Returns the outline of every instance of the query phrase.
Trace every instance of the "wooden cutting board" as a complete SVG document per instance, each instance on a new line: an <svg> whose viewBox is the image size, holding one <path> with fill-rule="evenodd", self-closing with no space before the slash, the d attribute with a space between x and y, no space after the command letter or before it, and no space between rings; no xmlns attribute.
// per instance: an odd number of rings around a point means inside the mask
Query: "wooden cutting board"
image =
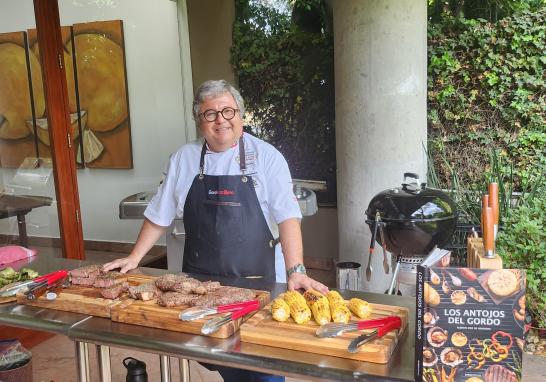
<svg viewBox="0 0 546 382"><path fill-rule="evenodd" d="M179 319L179 314L190 306L169 307L169 308L160 306L153 301L144 301L128 299L116 305L111 307L111 318L113 321L150 327L195 334L201 334L201 327L207 320L219 316L215 315L208 316L202 319L191 321L183 321ZM221 338L227 338L234 334L239 328L242 323L251 317L253 313L247 315L224 325L217 331L209 335L210 337ZM266 291L254 290L256 294L256 299L260 300L260 307L263 307L269 303L270 299L270 293Z"/></svg>
<svg viewBox="0 0 546 382"><path fill-rule="evenodd" d="M271 310L271 304L269 304L242 325L240 329L241 342L246 342L326 355L384 364L388 362L400 338L406 329L408 321L409 309L403 307L375 304L371 304L374 313L369 319L382 318L391 315L398 315L402 321L402 325L400 331L392 331L380 338L360 347L359 352L350 354L347 350L350 340L365 332L370 332L370 330L365 331L347 332L336 338L320 338L314 335L319 325L312 321L302 325L297 324L290 318L284 322L279 322L272 319ZM352 320L357 321L357 317L353 315Z"/></svg>
<svg viewBox="0 0 546 382"><path fill-rule="evenodd" d="M98 289L96 288L77 285L70 285L69 287L60 289L56 299L48 301L45 294L34 300L27 300L24 294L17 295L17 303L22 304L45 308L85 314L101 317L109 318L111 314L111 308L116 305L127 299L127 295L114 300L103 298ZM127 280L132 285L137 285L151 280L155 277L140 275L128 275Z"/></svg>

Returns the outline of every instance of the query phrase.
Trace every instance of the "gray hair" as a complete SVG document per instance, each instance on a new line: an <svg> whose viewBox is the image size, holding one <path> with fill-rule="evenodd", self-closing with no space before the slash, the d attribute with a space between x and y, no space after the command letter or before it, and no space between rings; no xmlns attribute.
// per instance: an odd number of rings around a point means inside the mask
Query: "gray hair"
<svg viewBox="0 0 546 382"><path fill-rule="evenodd" d="M224 80L209 80L200 85L195 94L193 104L193 117L196 122L198 122L199 111L201 103L208 97L216 97L228 93L232 95L237 105L241 118L244 116L245 108L243 99L238 90L233 87L230 83Z"/></svg>

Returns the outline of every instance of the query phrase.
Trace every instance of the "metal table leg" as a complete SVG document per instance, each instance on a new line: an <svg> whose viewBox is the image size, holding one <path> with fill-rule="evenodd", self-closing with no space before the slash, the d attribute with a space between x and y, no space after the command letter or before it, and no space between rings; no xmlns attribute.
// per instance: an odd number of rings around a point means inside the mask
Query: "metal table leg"
<svg viewBox="0 0 546 382"><path fill-rule="evenodd" d="M179 358L179 363L180 381L183 382L190 382L190 375L189 360L187 359Z"/></svg>
<svg viewBox="0 0 546 382"><path fill-rule="evenodd" d="M75 348L77 364L77 376L79 382L89 382L90 380L89 362L88 343L83 342L79 341L75 341Z"/></svg>
<svg viewBox="0 0 546 382"><path fill-rule="evenodd" d="M161 382L169 382L171 381L170 368L170 361L169 356L165 355L160 355L160 366L161 378Z"/></svg>
<svg viewBox="0 0 546 382"><path fill-rule="evenodd" d="M97 357L99 365L100 381L103 382L111 382L112 378L111 377L110 351L109 346L103 345L97 345Z"/></svg>

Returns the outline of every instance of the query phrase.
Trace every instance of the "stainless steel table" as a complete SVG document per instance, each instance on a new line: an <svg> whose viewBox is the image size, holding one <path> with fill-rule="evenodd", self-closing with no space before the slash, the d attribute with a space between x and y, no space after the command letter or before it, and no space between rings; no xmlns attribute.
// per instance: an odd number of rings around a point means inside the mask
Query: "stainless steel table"
<svg viewBox="0 0 546 382"><path fill-rule="evenodd" d="M110 366L109 359L109 347L113 346L159 354L161 364L162 380L169 380L168 365L169 356L234 367L314 380L356 381L413 381L414 337L414 298L354 292L346 292L345 297L359 296L367 301L408 307L410 311L408 327L389 363L384 365L350 360L346 359L241 342L238 333L225 340L152 328L113 322L108 319L11 304L0 305L0 322L10 325L52 332L65 335L75 341L79 381L87 381L89 376L89 366L87 361L88 343L97 345L102 380L109 381ZM286 284L268 283L261 283L257 281L226 279L217 279L225 284L269 290L273 297L286 289ZM60 268L72 269L83 264L83 262L63 259L55 259L45 265L40 260L31 266L42 272L50 271ZM142 273L156 275L168 272L149 268L141 268ZM43 264L47 269L40 268Z"/></svg>

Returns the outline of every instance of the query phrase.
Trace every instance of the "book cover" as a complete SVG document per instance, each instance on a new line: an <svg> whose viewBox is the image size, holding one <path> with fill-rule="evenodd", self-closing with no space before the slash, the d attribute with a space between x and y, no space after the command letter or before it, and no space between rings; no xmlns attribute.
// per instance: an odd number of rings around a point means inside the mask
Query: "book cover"
<svg viewBox="0 0 546 382"><path fill-rule="evenodd" d="M415 376L416 381L437 382L521 382L521 373L525 310L525 271L509 269L490 270L486 269L417 267Z"/></svg>

